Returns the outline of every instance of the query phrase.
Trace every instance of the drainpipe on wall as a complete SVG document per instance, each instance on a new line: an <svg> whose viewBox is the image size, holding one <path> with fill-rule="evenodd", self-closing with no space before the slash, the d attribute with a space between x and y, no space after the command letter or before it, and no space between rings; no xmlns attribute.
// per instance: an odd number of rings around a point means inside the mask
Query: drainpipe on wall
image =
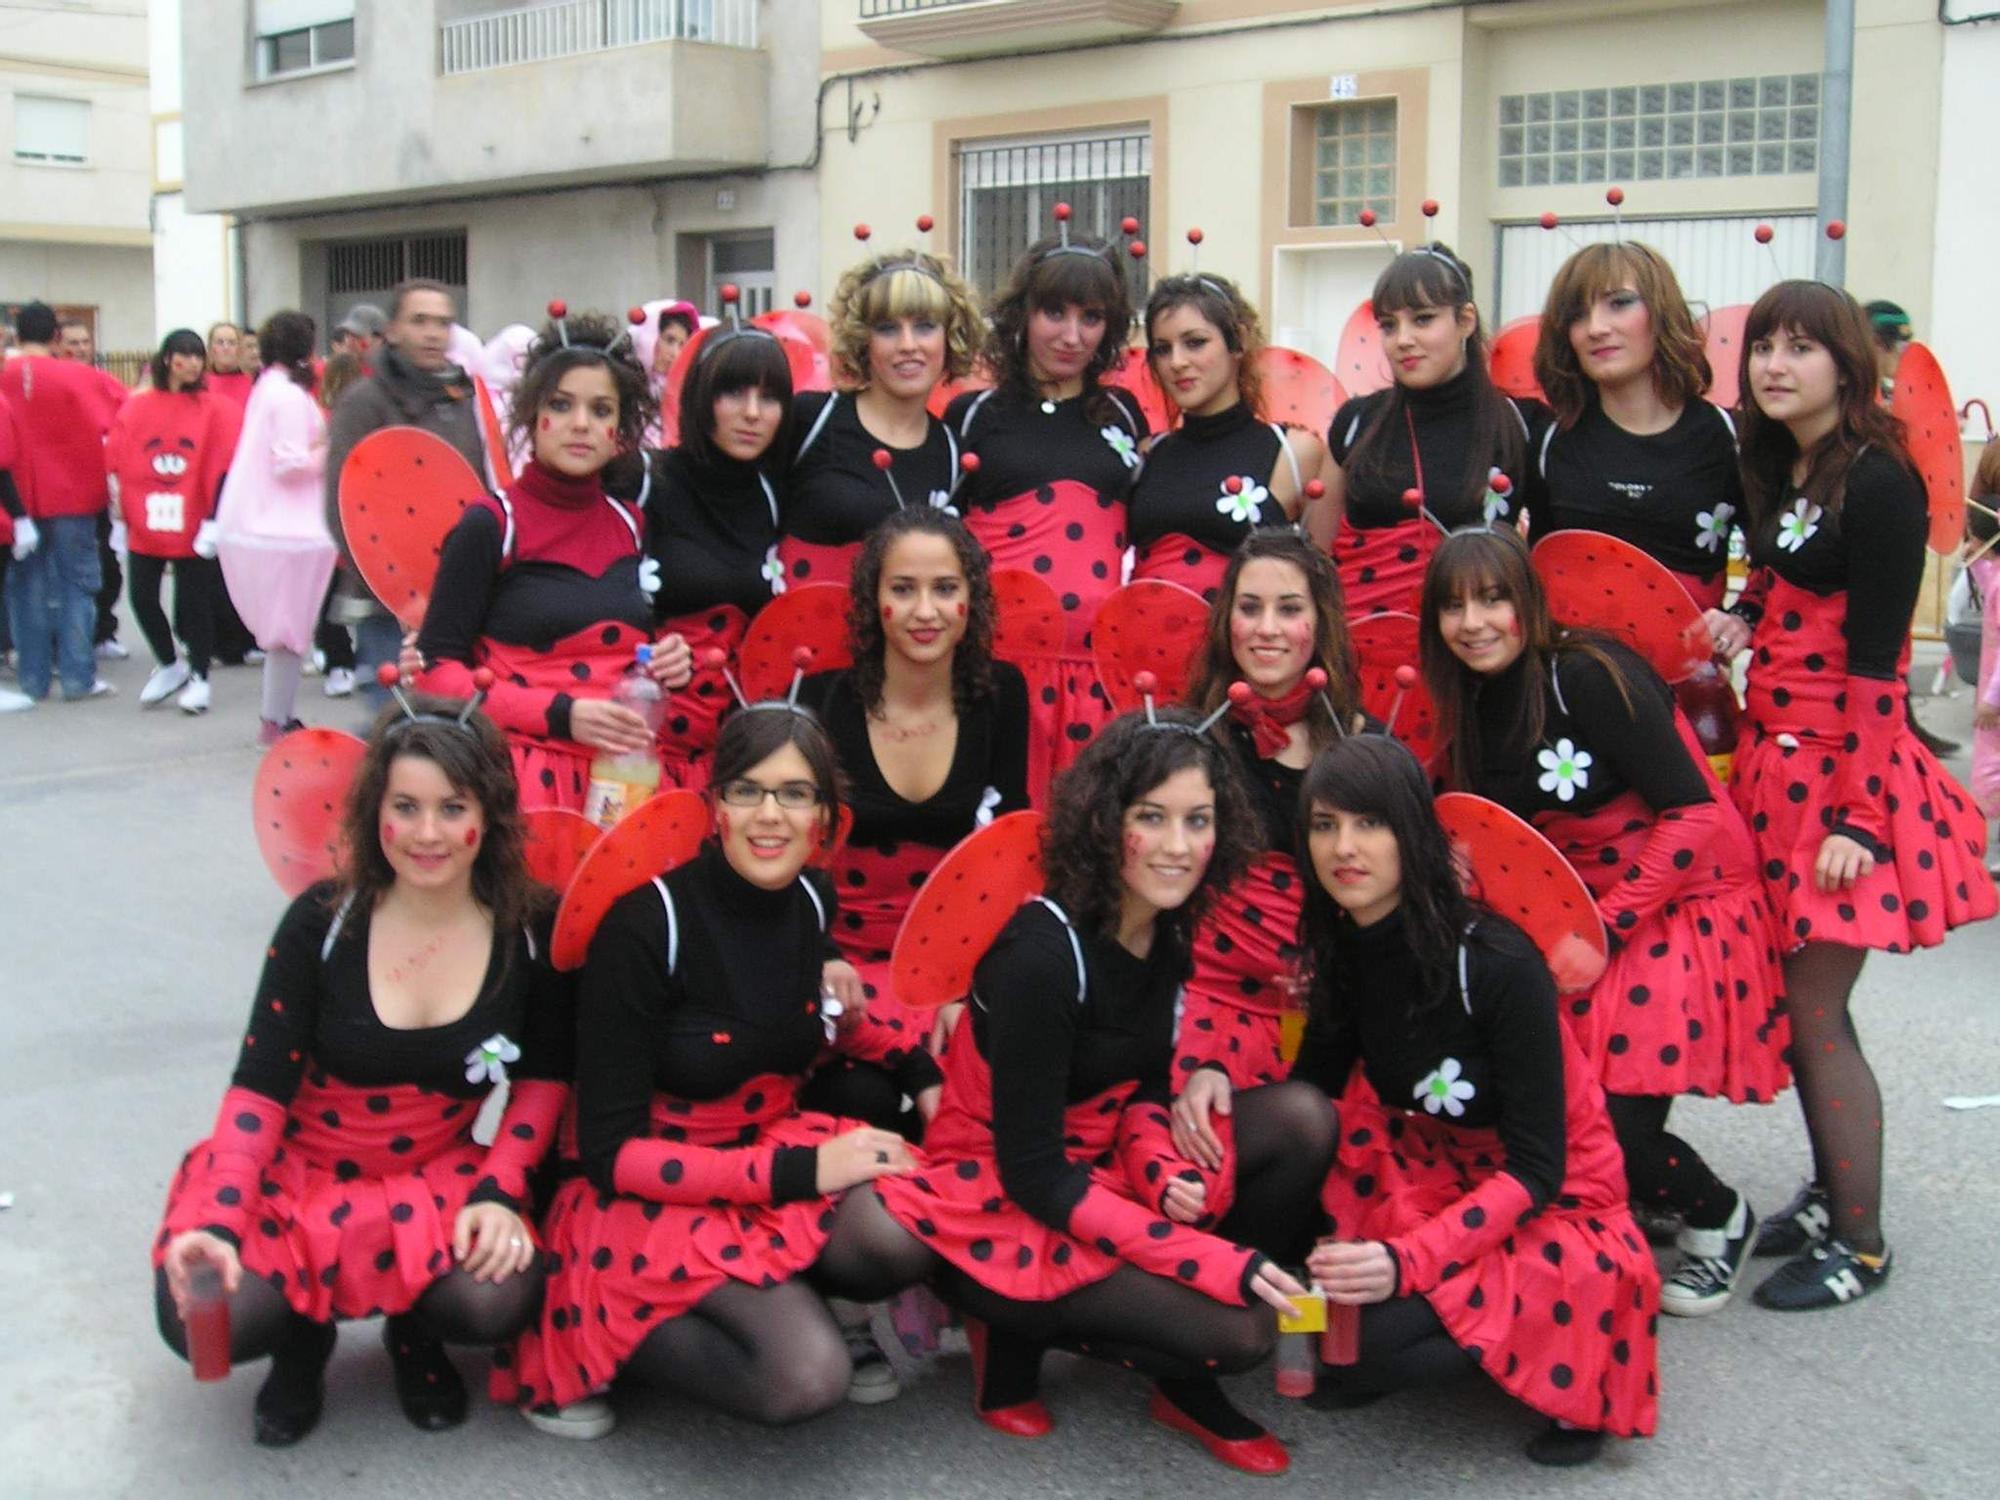
<svg viewBox="0 0 2000 1500"><path fill-rule="evenodd" d="M1828 238L1824 232L1830 221L1847 219L1852 100L1855 0L1827 0L1824 25L1824 63L1821 93L1821 121L1818 180L1818 234L1815 275L1821 281L1838 288L1845 283L1845 241Z"/></svg>

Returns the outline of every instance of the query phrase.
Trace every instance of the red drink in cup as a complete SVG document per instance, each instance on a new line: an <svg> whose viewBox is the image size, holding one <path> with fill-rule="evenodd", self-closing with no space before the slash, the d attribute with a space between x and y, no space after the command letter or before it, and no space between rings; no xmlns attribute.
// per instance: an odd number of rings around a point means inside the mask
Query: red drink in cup
<svg viewBox="0 0 2000 1500"><path fill-rule="evenodd" d="M1320 1340L1320 1360L1330 1366L1350 1366L1358 1362L1360 1350L1361 1309L1359 1305L1335 1302L1329 1299L1327 1306L1327 1324Z"/></svg>
<svg viewBox="0 0 2000 1500"><path fill-rule="evenodd" d="M231 1369L229 1308L220 1271L205 1262L191 1274L189 1299L183 1313L190 1361L196 1381L218 1381L227 1378Z"/></svg>

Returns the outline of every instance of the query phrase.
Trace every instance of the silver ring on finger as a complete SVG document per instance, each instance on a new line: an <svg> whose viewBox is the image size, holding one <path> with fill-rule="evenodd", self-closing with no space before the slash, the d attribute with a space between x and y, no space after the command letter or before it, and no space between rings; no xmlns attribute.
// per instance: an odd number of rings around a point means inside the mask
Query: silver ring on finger
<svg viewBox="0 0 2000 1500"><path fill-rule="evenodd" d="M523 1248L525 1242L522 1237L516 1236L511 1239L511 1245L513 1249L518 1250Z"/></svg>

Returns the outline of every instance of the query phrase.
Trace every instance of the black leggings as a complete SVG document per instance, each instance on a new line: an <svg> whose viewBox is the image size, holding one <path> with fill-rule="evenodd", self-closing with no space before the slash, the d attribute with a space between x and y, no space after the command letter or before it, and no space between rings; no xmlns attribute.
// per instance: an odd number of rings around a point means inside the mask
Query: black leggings
<svg viewBox="0 0 2000 1500"><path fill-rule="evenodd" d="M1607 1110L1624 1157L1629 1193L1634 1202L1647 1207L1665 1207L1678 1212L1689 1227L1702 1229L1723 1229L1736 1207L1737 1193L1722 1182L1689 1144L1665 1129L1674 1096L1636 1096L1606 1095Z"/></svg>
<svg viewBox="0 0 2000 1500"><path fill-rule="evenodd" d="M1126 1264L1099 1282L1052 1300L1032 1303L1002 1297L958 1271L889 1216L875 1193L857 1189L842 1200L831 1240L812 1274L830 1293L870 1302L918 1279L934 1277L947 1299L1020 1342L1067 1347L1125 1363L1157 1377L1186 1379L1251 1369L1269 1355L1275 1336L1275 1317L1260 1300L1240 1308L1221 1303L1196 1290ZM1334 1115L1326 1097L1307 1084L1283 1083L1240 1093L1234 1105L1238 1166L1237 1199L1218 1232L1291 1265L1301 1259L1317 1220L1317 1198L1334 1150Z"/></svg>
<svg viewBox="0 0 2000 1500"><path fill-rule="evenodd" d="M454 1270L437 1279L418 1299L412 1312L433 1336L447 1343L486 1346L508 1343L526 1329L539 1312L545 1278L538 1266L499 1283L477 1283L466 1271ZM246 1270L229 1302L232 1365L266 1357L285 1346L298 1319L283 1294ZM188 1356L186 1333L162 1269L155 1276L156 1321L164 1341L183 1358Z"/></svg>
<svg viewBox="0 0 2000 1500"><path fill-rule="evenodd" d="M1326 1368L1324 1373L1341 1389L1359 1393L1380 1393L1453 1383L1479 1370L1477 1360L1452 1339L1425 1297L1396 1297L1362 1307L1359 1358L1352 1366Z"/></svg>
<svg viewBox="0 0 2000 1500"><path fill-rule="evenodd" d="M645 1383L661 1386L743 1418L771 1425L799 1422L832 1408L844 1399L853 1368L843 1334L818 1292L805 1280L796 1279L770 1288L728 1281L687 1312L653 1329L626 1363L624 1373ZM862 1189L849 1194L848 1201L873 1195Z"/></svg>
<svg viewBox="0 0 2000 1500"><path fill-rule="evenodd" d="M221 584L218 563L198 558L170 559L132 553L128 558L129 597L135 618L158 663L164 667L176 658L175 637L185 646L189 669L194 676L207 677L215 649L216 595ZM173 627L171 631L160 601L162 582L170 564L174 575Z"/></svg>

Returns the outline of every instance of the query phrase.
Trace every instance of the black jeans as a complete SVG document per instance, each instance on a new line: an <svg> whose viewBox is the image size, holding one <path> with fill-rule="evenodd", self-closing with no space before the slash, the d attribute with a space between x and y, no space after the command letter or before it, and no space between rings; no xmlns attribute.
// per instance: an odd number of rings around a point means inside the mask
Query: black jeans
<svg viewBox="0 0 2000 1500"><path fill-rule="evenodd" d="M215 650L216 594L222 590L219 563L199 558L169 559L132 553L128 558L129 596L134 616L160 666L176 659L175 637L184 645L189 669L195 677L207 677ZM165 573L170 564L174 574L173 627L171 633L159 598Z"/></svg>

